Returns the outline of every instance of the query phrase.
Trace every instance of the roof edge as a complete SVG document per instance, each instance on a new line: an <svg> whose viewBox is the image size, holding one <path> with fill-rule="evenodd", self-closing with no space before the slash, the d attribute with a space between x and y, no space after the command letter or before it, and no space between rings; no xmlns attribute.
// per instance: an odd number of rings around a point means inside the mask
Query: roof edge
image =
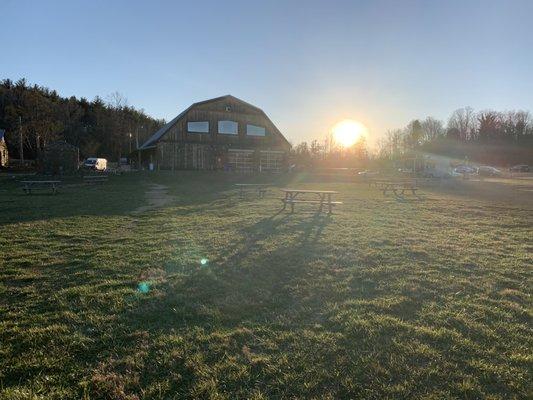
<svg viewBox="0 0 533 400"><path fill-rule="evenodd" d="M192 108L196 106L206 104L211 102L218 101L225 98L231 98L248 106L260 112L272 125L275 129L277 134L291 147L292 147L290 143L268 116L262 109L256 106L238 98L230 94L229 94L198 102L192 104L170 121L158 130L139 147L138 150L146 150L154 147L156 142L160 140L175 123L182 117Z"/></svg>

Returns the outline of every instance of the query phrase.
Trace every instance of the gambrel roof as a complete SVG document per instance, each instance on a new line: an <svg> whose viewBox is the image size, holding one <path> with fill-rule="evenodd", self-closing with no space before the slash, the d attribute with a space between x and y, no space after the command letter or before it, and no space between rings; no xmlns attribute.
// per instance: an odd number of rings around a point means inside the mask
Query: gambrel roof
<svg viewBox="0 0 533 400"><path fill-rule="evenodd" d="M257 111L273 125L276 135L279 135L290 147L290 144L284 136L273 123L263 110L253 105L231 95L226 95L194 103L158 130L144 143L138 149L143 150L155 147L156 143L182 118L192 109L197 106L222 100L232 100L240 103Z"/></svg>

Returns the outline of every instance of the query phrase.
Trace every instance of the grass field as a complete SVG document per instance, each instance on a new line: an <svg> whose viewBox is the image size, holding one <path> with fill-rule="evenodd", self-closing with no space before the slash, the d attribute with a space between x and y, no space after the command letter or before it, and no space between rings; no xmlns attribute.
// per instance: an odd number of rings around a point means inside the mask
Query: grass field
<svg viewBox="0 0 533 400"><path fill-rule="evenodd" d="M531 398L532 369L533 185L516 180L505 182L465 182L423 187L419 198L395 199L363 184L305 175L271 178L275 185L339 190L342 204L332 216L317 214L312 206L297 206L294 214L280 212L280 192L273 188L263 200L252 195L240 202L232 183L260 178L186 172L114 177L101 186L66 185L58 195L24 195L17 184L6 179L0 182L0 399L124 399L197 398L228 399L446 398L497 399Z"/></svg>

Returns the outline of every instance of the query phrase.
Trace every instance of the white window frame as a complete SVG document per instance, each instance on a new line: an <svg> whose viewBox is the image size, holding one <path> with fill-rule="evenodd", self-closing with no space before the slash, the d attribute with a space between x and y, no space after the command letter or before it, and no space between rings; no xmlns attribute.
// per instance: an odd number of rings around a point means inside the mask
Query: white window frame
<svg viewBox="0 0 533 400"><path fill-rule="evenodd" d="M187 124L187 131L188 133L199 134L208 134L209 132L209 122L207 121L188 121ZM194 128L191 128L191 124L206 124L207 128L207 130L202 129L201 131L200 128L197 128L197 130L194 130Z"/></svg>
<svg viewBox="0 0 533 400"><path fill-rule="evenodd" d="M261 137L265 137L266 135L266 129L265 127L251 124L247 124L246 127L246 134L249 136ZM250 132L250 128L255 129L255 128L262 129L263 132L261 133L252 133Z"/></svg>
<svg viewBox="0 0 533 400"><path fill-rule="evenodd" d="M238 122L230 120L219 120L218 123L218 132L219 134L230 135L234 135L234 136L238 135ZM235 130L234 132L226 131L221 130L221 123L229 123L234 124Z"/></svg>

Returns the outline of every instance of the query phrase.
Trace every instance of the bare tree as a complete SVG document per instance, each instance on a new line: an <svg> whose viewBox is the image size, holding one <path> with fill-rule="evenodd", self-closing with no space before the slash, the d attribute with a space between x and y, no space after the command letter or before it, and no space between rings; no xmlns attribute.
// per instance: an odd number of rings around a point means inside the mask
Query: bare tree
<svg viewBox="0 0 533 400"><path fill-rule="evenodd" d="M423 134L423 140L427 142L431 141L440 136L444 135L445 131L443 122L439 120L432 117L428 117L421 123Z"/></svg>
<svg viewBox="0 0 533 400"><path fill-rule="evenodd" d="M116 110L120 110L128 106L128 102L127 98L117 91L114 92L107 96L107 105L112 108Z"/></svg>
<svg viewBox="0 0 533 400"><path fill-rule="evenodd" d="M390 150L389 151L390 157L393 158L401 154L402 150L403 150L402 145L402 141L403 131L399 129L394 130L390 130L386 132L386 143Z"/></svg>
<svg viewBox="0 0 533 400"><path fill-rule="evenodd" d="M475 137L477 129L477 120L476 115L474 111L471 107L467 107L458 109L453 112L448 122L448 130L456 129L459 133L459 140L469 140Z"/></svg>

